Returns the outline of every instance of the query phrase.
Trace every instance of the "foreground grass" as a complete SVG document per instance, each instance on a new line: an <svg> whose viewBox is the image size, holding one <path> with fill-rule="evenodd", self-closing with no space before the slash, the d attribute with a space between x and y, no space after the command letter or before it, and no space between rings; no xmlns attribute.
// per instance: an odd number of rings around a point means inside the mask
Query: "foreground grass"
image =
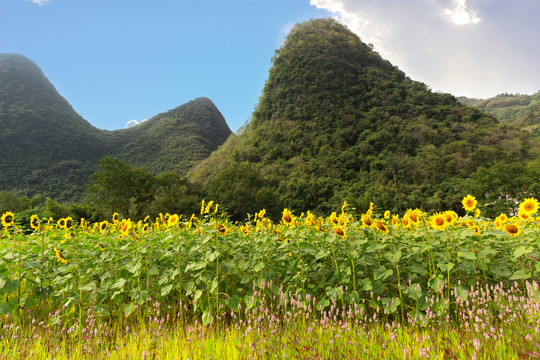
<svg viewBox="0 0 540 360"><path fill-rule="evenodd" d="M467 301L450 291L449 307L433 307L439 295L426 298L426 303L431 304L425 313L408 313L405 320L394 314L386 314L383 307L376 307L377 299L347 305L335 300L330 305L328 310L316 310L317 299L297 294L268 295L264 292L256 292L252 299L253 306L224 313L212 319L209 325L203 325L202 319L189 313L189 304L180 304L176 308L167 303L152 302L152 315L138 307L130 317L101 318L89 310L83 320L84 326L54 320L66 316L61 313L49 314L50 321L36 320L35 315L46 315L29 309L19 311L17 316L0 317L0 358L5 359L257 359L344 359L536 359L540 358L540 302L538 296L538 283L526 283L525 289L516 286L506 290L497 286L482 286L470 289ZM438 295L446 292L443 287Z"/></svg>
<svg viewBox="0 0 540 360"><path fill-rule="evenodd" d="M99 341L88 341L84 335L58 337L45 333L30 336L29 329L18 330L11 336L4 336L1 342L0 357L4 359L246 359L250 358L331 359L415 359L419 358L436 359L540 359L540 334L529 326L522 324L487 329L485 333L469 331L456 327L437 329L412 326L385 325L378 323L368 326L335 323L330 325L296 322L280 329L267 329L249 330L245 328L209 328L198 325L188 327L158 330L152 326L142 326L133 330L115 329L114 335Z"/></svg>

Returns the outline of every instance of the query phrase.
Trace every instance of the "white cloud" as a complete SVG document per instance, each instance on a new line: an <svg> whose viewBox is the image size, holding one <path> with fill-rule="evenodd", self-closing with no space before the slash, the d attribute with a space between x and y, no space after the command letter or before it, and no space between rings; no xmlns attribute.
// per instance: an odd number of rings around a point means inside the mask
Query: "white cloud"
<svg viewBox="0 0 540 360"><path fill-rule="evenodd" d="M381 56L396 65L414 80L422 81L435 91L449 92L456 95L484 98L505 92L530 94L540 90L540 69L537 65L537 60L540 56L540 43L536 38L540 28L537 16L540 12L540 0L517 0L510 2L498 2L489 0L310 0L311 5L327 10L354 32L366 43L372 43Z"/></svg>
<svg viewBox="0 0 540 360"><path fill-rule="evenodd" d="M144 118L146 119L142 119L139 123L137 120L131 120L126 123L125 127L126 129L132 127L136 126L137 125L142 123L143 122L147 121L148 119Z"/></svg>
<svg viewBox="0 0 540 360"><path fill-rule="evenodd" d="M477 17L476 13L473 11L468 11L467 9L466 0L452 0L455 4L455 8L453 10L449 9L445 9L445 13L454 24L460 26L462 25L475 24L479 23L481 19Z"/></svg>
<svg viewBox="0 0 540 360"><path fill-rule="evenodd" d="M140 123L136 120L131 120L126 123L125 128L129 128L137 125Z"/></svg>
<svg viewBox="0 0 540 360"><path fill-rule="evenodd" d="M31 2L40 6L49 4L52 1L50 0L26 0L30 2Z"/></svg>

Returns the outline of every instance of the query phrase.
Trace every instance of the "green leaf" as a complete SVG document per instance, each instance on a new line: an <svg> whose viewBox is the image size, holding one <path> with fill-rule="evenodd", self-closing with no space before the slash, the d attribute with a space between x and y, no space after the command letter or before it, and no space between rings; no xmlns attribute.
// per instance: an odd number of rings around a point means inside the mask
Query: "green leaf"
<svg viewBox="0 0 540 360"><path fill-rule="evenodd" d="M214 279L211 283L209 288L209 292L212 293L217 289L219 283L218 279Z"/></svg>
<svg viewBox="0 0 540 360"><path fill-rule="evenodd" d="M387 314L391 314L395 312L400 304L401 304L399 297L394 297L393 299L391 298L384 298L382 299L382 303L386 310Z"/></svg>
<svg viewBox="0 0 540 360"><path fill-rule="evenodd" d="M127 281L123 278L121 278L115 282L111 287L111 289L123 289L124 286L126 282Z"/></svg>
<svg viewBox="0 0 540 360"><path fill-rule="evenodd" d="M362 286L362 289L365 291L371 291L373 288L371 280L372 279L366 278L359 280L359 282Z"/></svg>
<svg viewBox="0 0 540 360"><path fill-rule="evenodd" d="M256 272L258 272L264 269L265 265L265 263L261 261L262 262L260 262L253 267L253 270Z"/></svg>
<svg viewBox="0 0 540 360"><path fill-rule="evenodd" d="M464 286L460 285L460 286L455 287L455 290L457 294L461 299L461 300L466 301L468 298L468 291Z"/></svg>
<svg viewBox="0 0 540 360"><path fill-rule="evenodd" d="M409 268L409 270L410 272L418 274L419 276L423 276L429 273L422 265L415 263L413 263Z"/></svg>
<svg viewBox="0 0 540 360"><path fill-rule="evenodd" d="M79 290L86 291L94 291L96 288L96 282L94 281L92 281L87 284L83 286L79 287Z"/></svg>
<svg viewBox="0 0 540 360"><path fill-rule="evenodd" d="M460 251L459 253L458 251L458 256L464 259L469 260L476 260L477 258L476 254L474 252L470 251Z"/></svg>
<svg viewBox="0 0 540 360"><path fill-rule="evenodd" d="M202 316L203 325L209 325L212 321L212 316L210 311L205 311Z"/></svg>
<svg viewBox="0 0 540 360"><path fill-rule="evenodd" d="M128 316L129 317L130 314L132 314L136 307L135 303L131 302L131 303L125 305L124 308L124 313L127 319Z"/></svg>
<svg viewBox="0 0 540 360"><path fill-rule="evenodd" d="M513 260L515 260L523 255L531 253L534 250L532 246L527 247L523 246L521 246L516 249L515 250L513 254Z"/></svg>
<svg viewBox="0 0 540 360"><path fill-rule="evenodd" d="M324 297L317 302L316 307L317 311L321 311L323 310L330 305L330 301L328 298Z"/></svg>
<svg viewBox="0 0 540 360"><path fill-rule="evenodd" d="M384 280L393 274L393 270L391 269L387 269L383 266L382 266L375 270L374 275L374 280L380 280L378 279Z"/></svg>
<svg viewBox="0 0 540 360"><path fill-rule="evenodd" d="M173 287L173 284L169 284L161 288L161 296L167 296L169 294Z"/></svg>
<svg viewBox="0 0 540 360"><path fill-rule="evenodd" d="M525 269L520 269L513 273L513 275L508 279L510 280L514 280L527 279L531 277L531 273L529 272Z"/></svg>
<svg viewBox="0 0 540 360"><path fill-rule="evenodd" d="M195 271L200 270L206 267L207 266L207 262L205 261L201 262L190 263L186 266L185 270L186 272L191 270Z"/></svg>
<svg viewBox="0 0 540 360"><path fill-rule="evenodd" d="M132 264L129 266L127 268L128 271L135 275L138 275L139 273L139 269L142 267L141 262L136 262L138 263Z"/></svg>
<svg viewBox="0 0 540 360"><path fill-rule="evenodd" d="M5 315L9 314L7 313L12 313L13 311L16 307L16 305L13 300L11 301L0 303L0 314Z"/></svg>
<svg viewBox="0 0 540 360"><path fill-rule="evenodd" d="M386 254L385 257L394 265L398 263L402 256L402 254L401 250L397 250L396 252L391 252Z"/></svg>
<svg viewBox="0 0 540 360"><path fill-rule="evenodd" d="M230 309L235 312L238 312L238 308L242 298L238 297L236 294L231 297L225 300L225 303L229 308Z"/></svg>
<svg viewBox="0 0 540 360"><path fill-rule="evenodd" d="M316 254L315 259L317 260L325 258L330 254L330 252L326 250L322 250L322 249Z"/></svg>

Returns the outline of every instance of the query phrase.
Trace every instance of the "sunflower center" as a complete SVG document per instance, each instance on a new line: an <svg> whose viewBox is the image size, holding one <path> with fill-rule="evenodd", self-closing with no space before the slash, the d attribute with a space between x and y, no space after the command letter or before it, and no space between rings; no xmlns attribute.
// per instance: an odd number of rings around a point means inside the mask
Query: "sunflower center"
<svg viewBox="0 0 540 360"><path fill-rule="evenodd" d="M435 224L438 226L442 226L444 223L445 222L443 218L439 217L438 216L435 220Z"/></svg>
<svg viewBox="0 0 540 360"><path fill-rule="evenodd" d="M285 214L283 218L286 223L291 223L292 221L292 219L290 215L289 214Z"/></svg>
<svg viewBox="0 0 540 360"><path fill-rule="evenodd" d="M508 224L506 228L508 233L512 234L516 234L518 233L518 229L517 226L510 224L509 226Z"/></svg>
<svg viewBox="0 0 540 360"><path fill-rule="evenodd" d="M532 211L534 209L534 205L531 203L527 203L524 205L524 209L527 211Z"/></svg>

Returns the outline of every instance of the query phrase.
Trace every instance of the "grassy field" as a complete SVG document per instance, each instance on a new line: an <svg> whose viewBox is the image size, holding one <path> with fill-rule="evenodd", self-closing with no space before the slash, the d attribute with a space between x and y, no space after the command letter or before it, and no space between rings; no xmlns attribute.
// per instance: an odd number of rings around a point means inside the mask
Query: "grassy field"
<svg viewBox="0 0 540 360"><path fill-rule="evenodd" d="M285 209L280 223L270 221L262 210L244 224L230 224L213 202L201 204L201 213L184 219L175 214L167 214L137 222L113 216L112 220L92 224L67 218L55 220L33 217L29 230L21 227L13 213L3 213L0 249L0 358L72 359L77 358L147 359L208 358L316 358L461 359L540 358L540 292L538 285L540 270L540 218L536 218L538 200L524 199L516 216L502 214L495 219L483 219L472 196L463 199L464 216L451 212L428 214L412 209L401 215L370 209L360 212L344 204L340 211L323 218L310 213L296 215Z"/></svg>

